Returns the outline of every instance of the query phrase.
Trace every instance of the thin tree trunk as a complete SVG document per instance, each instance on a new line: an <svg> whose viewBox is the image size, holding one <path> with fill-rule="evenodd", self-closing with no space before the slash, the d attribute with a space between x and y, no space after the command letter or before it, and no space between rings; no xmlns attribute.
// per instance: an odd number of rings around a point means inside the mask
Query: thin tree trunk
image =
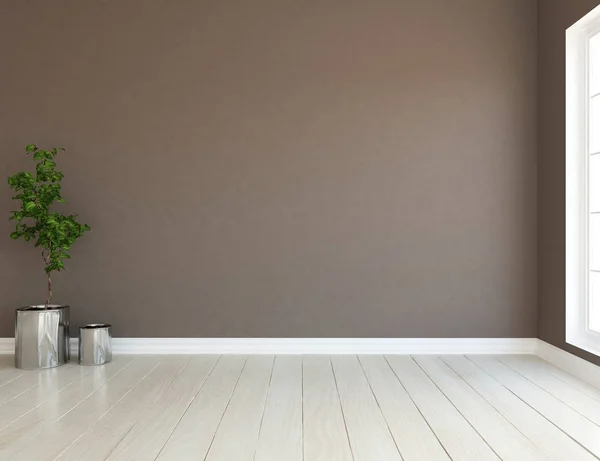
<svg viewBox="0 0 600 461"><path fill-rule="evenodd" d="M50 274L48 272L48 295L46 305L46 309L49 306L52 299L52 282Z"/></svg>
<svg viewBox="0 0 600 461"><path fill-rule="evenodd" d="M46 307L47 309L52 299L52 282L50 274L50 272L47 272L47 289L48 291L46 303ZM44 251L44 248L42 248L41 253L43 258L46 265L46 267L49 263L50 258L49 253L47 255Z"/></svg>

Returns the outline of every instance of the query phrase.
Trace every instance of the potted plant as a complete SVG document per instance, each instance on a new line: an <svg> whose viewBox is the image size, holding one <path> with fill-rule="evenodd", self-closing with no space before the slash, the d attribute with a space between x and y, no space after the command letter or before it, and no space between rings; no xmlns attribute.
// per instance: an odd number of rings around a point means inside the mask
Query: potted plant
<svg viewBox="0 0 600 461"><path fill-rule="evenodd" d="M25 148L26 155L31 155L36 163L35 173L21 172L8 178L8 184L16 193L13 199L20 202L20 209L11 213L10 219L16 221L16 228L10 235L12 239L23 239L27 242L34 242L34 246L40 250L44 263L47 280L47 295L45 304L25 306L16 310L15 341L15 365L19 368L33 369L54 367L68 362L70 358L69 342L70 338L69 332L70 310L69 306L52 304L52 272L64 270L64 259L70 259L70 250L75 241L91 228L87 225L78 223L75 215L64 215L52 209L54 203L64 203L61 193L61 181L65 175L56 169L55 157L62 148L47 150L40 149L33 143Z"/></svg>

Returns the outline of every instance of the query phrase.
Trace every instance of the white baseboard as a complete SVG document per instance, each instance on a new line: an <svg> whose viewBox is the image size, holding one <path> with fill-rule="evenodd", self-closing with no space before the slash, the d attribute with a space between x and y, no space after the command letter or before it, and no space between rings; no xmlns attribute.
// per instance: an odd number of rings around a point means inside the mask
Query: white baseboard
<svg viewBox="0 0 600 461"><path fill-rule="evenodd" d="M113 338L113 353L118 354L525 354L536 354L545 360L587 382L600 387L600 367L536 338ZM14 338L0 338L0 354L14 354ZM71 338L71 352L73 357L77 356L78 339Z"/></svg>
<svg viewBox="0 0 600 461"><path fill-rule="evenodd" d="M4 355L7 354L13 354L14 352L14 339L12 338L0 338L0 354Z"/></svg>
<svg viewBox="0 0 600 461"><path fill-rule="evenodd" d="M580 379L596 386L600 388L600 367L593 364L572 354L539 339L536 354L543 359L564 370Z"/></svg>
<svg viewBox="0 0 600 461"><path fill-rule="evenodd" d="M118 354L532 354L536 351L538 339L534 338L113 338L113 353ZM11 338L0 338L0 354L13 354L15 341ZM71 349L73 354L77 354L77 338L71 338Z"/></svg>

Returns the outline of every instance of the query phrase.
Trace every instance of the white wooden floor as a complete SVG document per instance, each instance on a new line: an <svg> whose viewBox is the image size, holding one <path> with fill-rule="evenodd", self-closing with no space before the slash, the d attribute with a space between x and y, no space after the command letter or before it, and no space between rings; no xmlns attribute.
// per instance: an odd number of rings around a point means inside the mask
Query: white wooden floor
<svg viewBox="0 0 600 461"><path fill-rule="evenodd" d="M274 356L118 356L113 362L101 367L81 367L75 364L38 372L13 369L11 356L0 356L0 460L34 461L116 460L203 461L437 461L536 460L581 461L600 459L600 390L533 356Z"/></svg>

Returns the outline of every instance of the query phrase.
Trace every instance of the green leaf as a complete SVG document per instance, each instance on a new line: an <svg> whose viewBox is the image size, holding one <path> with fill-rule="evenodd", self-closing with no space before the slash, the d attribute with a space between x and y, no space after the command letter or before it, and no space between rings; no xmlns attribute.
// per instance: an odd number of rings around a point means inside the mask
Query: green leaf
<svg viewBox="0 0 600 461"><path fill-rule="evenodd" d="M62 148L53 148L49 150L39 149L36 145L32 144L26 147L26 153L34 153L33 158L36 163L34 176L28 172L20 172L8 178L8 184L15 192L12 198L19 202L20 210L10 212L9 219L16 220L15 230L11 234L11 239L17 239L22 237L27 241L33 241L35 247L41 247L46 255L44 268L47 273L63 270L65 266L65 260L70 259L69 253L71 245L90 229L89 225L78 223L76 214L64 215L53 209L53 205L64 202L61 192L61 181L64 177L63 173L56 170L55 157Z"/></svg>

